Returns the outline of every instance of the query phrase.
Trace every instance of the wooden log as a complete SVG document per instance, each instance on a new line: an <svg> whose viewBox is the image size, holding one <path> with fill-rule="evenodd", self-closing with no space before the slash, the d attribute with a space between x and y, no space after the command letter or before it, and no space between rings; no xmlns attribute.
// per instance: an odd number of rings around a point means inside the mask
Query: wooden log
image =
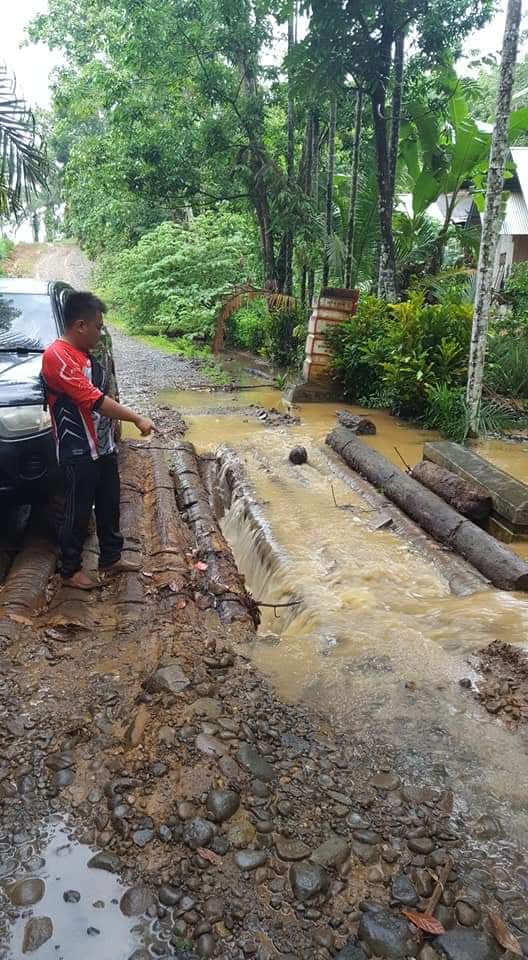
<svg viewBox="0 0 528 960"><path fill-rule="evenodd" d="M246 590L244 577L238 570L231 550L220 529L203 482L198 459L191 443L180 444L174 455L172 475L178 506L192 531L201 554L206 559L207 569L204 573L206 590L215 597L215 606L222 620L228 622L251 619L256 628L260 619L260 613L253 599Z"/></svg>
<svg viewBox="0 0 528 960"><path fill-rule="evenodd" d="M337 411L336 416L341 425L351 430L357 435L376 435L376 427L373 421L365 417L351 414L347 411Z"/></svg>
<svg viewBox="0 0 528 960"><path fill-rule="evenodd" d="M338 453L350 467L377 487L383 488L384 494L398 505L428 533L464 557L498 588L510 590L528 590L528 564L484 531L458 513L433 492L392 464L381 454L367 447L349 430L339 426L327 438L328 445Z"/></svg>
<svg viewBox="0 0 528 960"><path fill-rule="evenodd" d="M416 480L439 496L465 517L478 524L483 523L489 518L492 507L492 498L463 479L445 468L429 461L422 461L413 468L411 476Z"/></svg>

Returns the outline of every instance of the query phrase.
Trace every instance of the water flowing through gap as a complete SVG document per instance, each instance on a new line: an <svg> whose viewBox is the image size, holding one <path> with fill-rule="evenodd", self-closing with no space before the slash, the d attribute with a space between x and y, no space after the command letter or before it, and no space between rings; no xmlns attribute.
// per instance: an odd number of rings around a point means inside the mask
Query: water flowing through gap
<svg viewBox="0 0 528 960"><path fill-rule="evenodd" d="M528 763L515 736L490 719L458 681L475 675L471 661L478 650L497 638L524 645L528 618L528 599L482 586L474 593L454 595L443 572L411 543L387 529L372 530L373 508L345 482L324 448L324 438L334 424L335 404L304 405L300 409L301 424L269 427L259 422L250 404L279 407L277 391L263 390L238 394L187 394L162 397L163 402L176 402L190 427L187 436L200 451L217 451L226 442L230 449L221 451L219 481L223 505L222 527L254 597L271 604L299 600L298 606L263 610L263 620L251 656L258 667L271 677L280 695L289 700L303 700L330 715L332 722L371 740L372 756L387 757L411 779L428 781L432 775L451 786L476 819L493 815L508 821L508 835L519 842L527 835L528 813L525 797ZM410 465L420 460L425 433L375 410L378 435L365 440L395 459L395 446ZM308 447L309 464L296 468L288 462L289 449L298 443ZM519 863L516 853L505 855L503 838L489 855L496 862ZM243 473L233 482L238 461Z"/></svg>

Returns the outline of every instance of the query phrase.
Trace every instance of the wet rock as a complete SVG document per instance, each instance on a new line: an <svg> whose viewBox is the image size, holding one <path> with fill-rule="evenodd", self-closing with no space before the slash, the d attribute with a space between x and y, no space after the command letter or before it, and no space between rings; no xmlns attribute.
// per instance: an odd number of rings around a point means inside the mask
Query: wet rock
<svg viewBox="0 0 528 960"><path fill-rule="evenodd" d="M216 756L220 757L229 755L229 749L227 745L213 735L201 733L196 737L195 744L196 748L202 753L208 756Z"/></svg>
<svg viewBox="0 0 528 960"><path fill-rule="evenodd" d="M141 743L147 725L149 720L149 712L145 704L141 703L139 706L135 716L128 727L125 736L126 743L133 748L137 747Z"/></svg>
<svg viewBox="0 0 528 960"><path fill-rule="evenodd" d="M347 945L335 955L334 960L365 960L366 956L365 952L362 946L356 941Z"/></svg>
<svg viewBox="0 0 528 960"><path fill-rule="evenodd" d="M190 712L192 716L204 717L208 720L216 720L222 715L223 709L222 703L218 700L211 698L206 697L195 700L190 707Z"/></svg>
<svg viewBox="0 0 528 960"><path fill-rule="evenodd" d="M209 933L200 935L197 942L197 952L199 957L210 958L214 955L216 948L216 941L213 935Z"/></svg>
<svg viewBox="0 0 528 960"><path fill-rule="evenodd" d="M418 902L418 894L414 886L407 876L401 875L394 878L392 884L392 898L402 904L408 906L415 906Z"/></svg>
<svg viewBox="0 0 528 960"><path fill-rule="evenodd" d="M93 856L88 862L88 867L96 869L101 869L111 873L117 873L122 869L123 864L120 858L116 855L109 851L101 851Z"/></svg>
<svg viewBox="0 0 528 960"><path fill-rule="evenodd" d="M414 884L418 894L422 898L427 899L432 895L434 887L434 883L430 873L428 870L421 868L413 872Z"/></svg>
<svg viewBox="0 0 528 960"><path fill-rule="evenodd" d="M153 892L147 887L142 885L138 885L130 888L122 895L120 902L120 908L122 913L128 917L140 916L147 913L149 907L155 906L156 902Z"/></svg>
<svg viewBox="0 0 528 960"><path fill-rule="evenodd" d="M239 794L231 790L222 790L219 789L210 791L207 798L207 808L217 822L221 823L226 821L236 813L240 805L240 798Z"/></svg>
<svg viewBox="0 0 528 960"><path fill-rule="evenodd" d="M351 850L355 857L360 860L360 862L366 865L374 863L377 859L377 848L374 846L360 843L357 841L353 840L351 844Z"/></svg>
<svg viewBox="0 0 528 960"><path fill-rule="evenodd" d="M435 947L441 958L448 958L448 960L498 960L502 953L497 944L485 932L461 928L459 927L448 931L435 939Z"/></svg>
<svg viewBox="0 0 528 960"><path fill-rule="evenodd" d="M220 770L226 779L234 781L237 781L240 775L240 768L234 759L229 756L222 756L218 764Z"/></svg>
<svg viewBox="0 0 528 960"><path fill-rule="evenodd" d="M471 927L476 925L480 922L481 916L481 911L478 906L467 901L459 900L456 904L455 910L457 919L460 924L466 927Z"/></svg>
<svg viewBox="0 0 528 960"><path fill-rule="evenodd" d="M350 846L344 838L336 835L332 835L312 852L310 860L324 867L339 866L347 860L350 852Z"/></svg>
<svg viewBox="0 0 528 960"><path fill-rule="evenodd" d="M239 761L243 767L258 779L266 781L272 780L274 776L274 771L272 767L264 757L249 743L243 742L240 746L238 756Z"/></svg>
<svg viewBox="0 0 528 960"><path fill-rule="evenodd" d="M59 789L63 789L71 784L74 779L74 773L72 769L68 768L66 769L61 769L54 774L52 778L52 785Z"/></svg>
<svg viewBox="0 0 528 960"><path fill-rule="evenodd" d="M132 835L132 839L136 846L143 848L150 842L154 839L155 833L153 829L142 829L135 831Z"/></svg>
<svg viewBox="0 0 528 960"><path fill-rule="evenodd" d="M390 792L398 790L401 784L401 780L397 775L392 773L381 772L371 778L370 782L371 786L378 790Z"/></svg>
<svg viewBox="0 0 528 960"><path fill-rule="evenodd" d="M416 957L419 945L418 940L412 933L408 924L403 917L395 915L383 907L379 910L363 913L360 921L358 933L359 938L375 956L387 960L403 960L408 957Z"/></svg>
<svg viewBox="0 0 528 960"><path fill-rule="evenodd" d="M163 726L159 729L158 736L158 741L164 744L169 747L173 746L176 740L176 730L169 726Z"/></svg>
<svg viewBox="0 0 528 960"><path fill-rule="evenodd" d="M377 832L366 829L361 829L359 830L355 830L353 834L354 839L360 843L368 845L376 845L380 843L382 838Z"/></svg>
<svg viewBox="0 0 528 960"><path fill-rule="evenodd" d="M308 455L305 447L301 446L297 446L292 448L289 454L289 461L295 465L301 465L306 463L308 459Z"/></svg>
<svg viewBox="0 0 528 960"><path fill-rule="evenodd" d="M47 917L34 917L29 920L24 930L24 934L22 952L27 953L36 951L46 942L50 939L53 933L53 926L51 918Z"/></svg>
<svg viewBox="0 0 528 960"><path fill-rule="evenodd" d="M286 861L299 861L307 859L310 855L310 849L303 841L292 838L292 839L278 835L275 838L275 842L277 853L280 859Z"/></svg>
<svg viewBox="0 0 528 960"><path fill-rule="evenodd" d="M163 843L167 843L171 841L172 837L172 832L170 828L165 824L161 824L158 830L158 834Z"/></svg>
<svg viewBox="0 0 528 960"><path fill-rule="evenodd" d="M195 817L185 825L183 836L184 842L192 849L196 849L199 847L206 847L214 836L214 828L212 823L200 817Z"/></svg>
<svg viewBox="0 0 528 960"><path fill-rule="evenodd" d="M335 943L335 936L332 930L327 927L322 928L318 928L313 932L312 939L315 944L324 948L327 950L332 951ZM364 960L364 956L360 960Z"/></svg>
<svg viewBox="0 0 528 960"><path fill-rule="evenodd" d="M271 792L270 785L259 779L255 779L251 781L249 789L252 795L258 798L264 799L270 796Z"/></svg>
<svg viewBox="0 0 528 960"><path fill-rule="evenodd" d="M410 851L420 855L427 855L431 854L435 847L434 841L427 837L414 837L408 839L407 843Z"/></svg>
<svg viewBox="0 0 528 960"><path fill-rule="evenodd" d="M163 692L178 695L185 689L190 686L190 681L182 669L179 661L171 661L169 664L159 667L154 673L146 682L145 686L149 693L154 693Z"/></svg>
<svg viewBox="0 0 528 960"><path fill-rule="evenodd" d="M162 885L158 890L158 896L160 903L167 907L172 907L178 904L182 897L181 890L171 885Z"/></svg>
<svg viewBox="0 0 528 960"><path fill-rule="evenodd" d="M297 900L304 902L310 899L320 893L326 893L329 887L330 881L329 876L324 867L318 864L306 862L295 863L290 867L289 876L291 886L294 894Z"/></svg>
<svg viewBox="0 0 528 960"><path fill-rule="evenodd" d="M427 944L423 946L418 956L418 960L440 960L439 954L434 950L432 946Z"/></svg>
<svg viewBox="0 0 528 960"><path fill-rule="evenodd" d="M265 850L241 850L236 852L234 858L237 865L242 871L252 871L264 865L267 861L268 855Z"/></svg>
<svg viewBox="0 0 528 960"><path fill-rule="evenodd" d="M94 927L91 926L87 928L87 935L93 937L100 935L100 930Z"/></svg>
<svg viewBox="0 0 528 960"><path fill-rule="evenodd" d="M45 763L48 768L54 771L57 771L68 768L74 765L74 755L69 751L62 751L62 752L50 754L46 759Z"/></svg>
<svg viewBox="0 0 528 960"><path fill-rule="evenodd" d="M224 914L224 902L218 897L210 897L203 905L203 911L205 916L210 923L216 923L220 921Z"/></svg>
<svg viewBox="0 0 528 960"><path fill-rule="evenodd" d="M69 890L64 892L63 897L64 902L69 903L78 903L81 899L79 891L74 890Z"/></svg>
<svg viewBox="0 0 528 960"><path fill-rule="evenodd" d="M190 819L194 816L195 812L195 807L190 802L186 801L182 801L178 803L177 808L178 817L182 820L186 820Z"/></svg>
<svg viewBox="0 0 528 960"><path fill-rule="evenodd" d="M45 884L43 880L39 878L31 878L18 881L9 889L9 896L12 904L21 907L27 907L35 904L41 900L44 895L45 889Z"/></svg>
<svg viewBox="0 0 528 960"><path fill-rule="evenodd" d="M152 960L152 956L148 950L144 948L140 948L135 951L129 958L129 960Z"/></svg>
<svg viewBox="0 0 528 960"><path fill-rule="evenodd" d="M227 836L229 843L238 849L244 849L254 842L256 835L256 829L246 816L241 811L237 817L229 826Z"/></svg>

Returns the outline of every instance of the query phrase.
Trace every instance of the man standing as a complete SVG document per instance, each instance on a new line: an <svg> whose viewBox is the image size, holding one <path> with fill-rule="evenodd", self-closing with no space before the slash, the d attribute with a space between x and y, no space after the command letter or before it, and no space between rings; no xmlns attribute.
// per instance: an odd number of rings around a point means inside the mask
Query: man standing
<svg viewBox="0 0 528 960"><path fill-rule="evenodd" d="M151 420L118 403L105 394L109 386L103 366L89 353L99 342L103 325L104 304L91 293L75 292L68 297L64 309L64 334L47 348L43 355L42 372L53 425L57 455L65 486L65 510L59 538L62 578L70 585L87 591L100 585L82 572L82 554L92 510L95 506L96 526L100 549L99 569L108 573L120 573L139 569L139 565L121 558L123 539L119 527L120 483L114 434L114 420L133 422L143 436L148 436L155 428Z"/></svg>

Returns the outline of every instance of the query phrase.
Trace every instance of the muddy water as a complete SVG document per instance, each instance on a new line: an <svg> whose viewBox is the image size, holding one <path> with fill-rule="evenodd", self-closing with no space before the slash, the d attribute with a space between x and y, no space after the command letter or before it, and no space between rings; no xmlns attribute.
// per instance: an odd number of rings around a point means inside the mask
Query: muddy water
<svg viewBox="0 0 528 960"><path fill-rule="evenodd" d="M30 918L50 918L53 925L52 935L38 950L39 960L70 960L75 956L87 960L125 960L143 942L141 925L136 918L129 918L121 912L119 904L125 888L113 875L103 870L87 868L87 864L94 851L73 839L62 821L58 820L46 829L39 840L23 844L24 851L19 864L6 862L0 880L0 912L10 913L12 921L7 934L8 940L0 943L0 956L15 960L23 956L24 930ZM16 890L20 880L40 880L39 899L30 906L18 907ZM66 902L63 896L69 891L75 891L78 895Z"/></svg>
<svg viewBox="0 0 528 960"><path fill-rule="evenodd" d="M497 638L525 645L528 625L528 598L483 587L469 596L453 596L441 571L415 548L389 530L372 530L375 511L338 476L342 471L324 446L324 437L335 424L335 404L300 405L301 425L272 427L259 423L249 405L280 408L280 394L266 388L232 395L212 393L164 395L161 402L176 404L189 424L188 438L200 449L213 450L225 442L239 455L258 503L262 523L267 526L275 544L274 561L261 555L246 517L244 502L235 498L222 523L254 596L268 603L301 602L293 607L263 610L263 623L252 655L259 667L272 677L282 697L304 699L329 712L336 723L368 725L373 735L398 750L398 762L416 776L428 774L427 766L437 758L449 779L481 814L494 809L508 818L518 839L528 834L528 763L515 738L490 719L459 685L459 679L473 675L471 657L478 649ZM379 433L364 440L400 465L401 457L411 466L421 458L423 442L432 436L395 420L384 412L372 412ZM308 465L294 468L288 461L289 448L301 442L308 448ZM493 444L493 451L507 460L510 445Z"/></svg>

